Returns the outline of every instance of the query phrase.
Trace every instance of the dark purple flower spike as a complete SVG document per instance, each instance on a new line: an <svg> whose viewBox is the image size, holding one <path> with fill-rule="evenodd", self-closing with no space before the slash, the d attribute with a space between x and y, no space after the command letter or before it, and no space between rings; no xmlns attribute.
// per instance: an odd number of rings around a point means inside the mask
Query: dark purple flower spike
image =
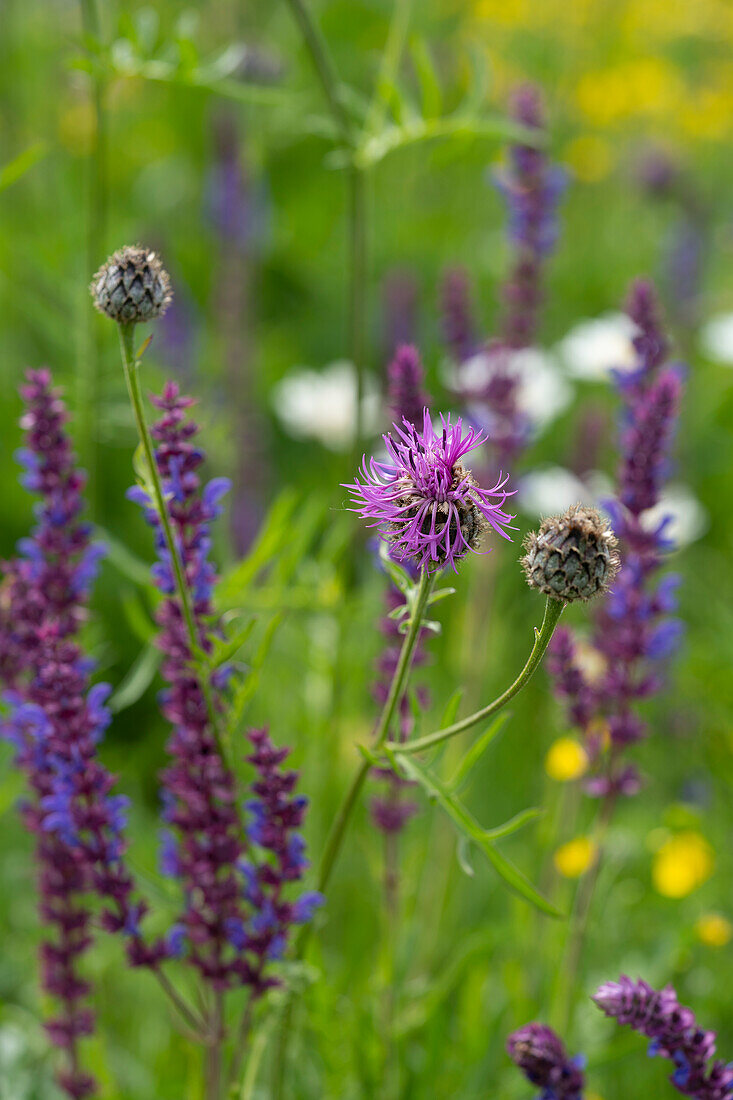
<svg viewBox="0 0 733 1100"><path fill-rule="evenodd" d="M692 1009L679 1004L674 988L670 984L658 992L642 980L634 981L622 974L618 982L605 982L591 999L607 1015L650 1039L649 1054L668 1058L675 1066L670 1081L681 1094L701 1100L730 1100L733 1095L733 1065L714 1059L716 1034L698 1026Z"/></svg>

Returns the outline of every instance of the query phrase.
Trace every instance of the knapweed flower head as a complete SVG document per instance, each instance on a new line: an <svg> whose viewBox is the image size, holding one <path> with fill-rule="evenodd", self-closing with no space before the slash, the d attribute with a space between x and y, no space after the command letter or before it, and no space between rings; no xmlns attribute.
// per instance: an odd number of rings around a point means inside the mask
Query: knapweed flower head
<svg viewBox="0 0 733 1100"><path fill-rule="evenodd" d="M140 246L126 246L113 253L94 276L90 285L90 292L96 309L118 323L131 324L148 322L162 315L172 300L172 294L169 277L156 253Z"/></svg>
<svg viewBox="0 0 733 1100"><path fill-rule="evenodd" d="M577 504L568 509L565 513L547 518L542 522L539 532L530 532L524 543L525 554L521 561L529 585L549 596L567 603L579 600L587 601L607 588L619 570L619 558L616 550L617 540L610 526L597 510Z"/></svg>
<svg viewBox="0 0 733 1100"><path fill-rule="evenodd" d="M540 1088L539 1100L582 1100L584 1086L583 1057L569 1057L561 1040L550 1027L537 1023L530 1023L512 1033L507 1040L507 1052L512 1060L532 1084Z"/></svg>
<svg viewBox="0 0 733 1100"><path fill-rule="evenodd" d="M670 984L658 992L642 980L634 981L622 974L618 982L605 982L592 998L606 1015L631 1028L650 1039L649 1053L672 1060L675 1068L670 1080L680 1094L700 1100L730 1100L733 1095L733 1063L727 1065L719 1060L711 1061L715 1054L715 1033L699 1026L691 1009L679 1003L674 989Z"/></svg>
<svg viewBox="0 0 733 1100"><path fill-rule="evenodd" d="M486 441L487 435L472 428L464 432L461 417L452 425L450 416L440 416L440 429L436 432L430 413L425 408L421 430L407 420L383 437L388 454L387 461L364 458L360 473L363 480L345 486L351 492L355 511L377 528L390 546L390 552L399 561L412 561L423 571L433 572L447 566L456 569L457 564L468 552L477 550L488 527L510 541L508 530L514 517L503 509L510 492L504 489L509 477L501 475L492 489L481 489L462 462L463 457Z"/></svg>

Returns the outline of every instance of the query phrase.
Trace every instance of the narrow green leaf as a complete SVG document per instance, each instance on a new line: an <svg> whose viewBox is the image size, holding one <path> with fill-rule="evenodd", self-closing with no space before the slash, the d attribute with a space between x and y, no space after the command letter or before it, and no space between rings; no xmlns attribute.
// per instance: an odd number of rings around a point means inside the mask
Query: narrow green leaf
<svg viewBox="0 0 733 1100"><path fill-rule="evenodd" d="M525 825L531 821L535 820L542 815L544 811L541 808L533 807L520 812L503 824L492 829L485 830L484 836L489 840L494 841L509 836L521 829Z"/></svg>
<svg viewBox="0 0 733 1100"><path fill-rule="evenodd" d="M210 668L218 668L232 660L251 635L257 620L253 617L240 629L233 636L223 639L215 636L211 636L212 650L207 656Z"/></svg>
<svg viewBox="0 0 733 1100"><path fill-rule="evenodd" d="M451 794L435 776L429 773L411 757L395 752L394 758L405 775L419 784L430 798L438 803L461 832L476 844L508 887L541 911L555 918L563 915L541 895L521 871L505 857L498 852L489 836L460 801Z"/></svg>
<svg viewBox="0 0 733 1100"><path fill-rule="evenodd" d="M451 725L455 722L460 705L463 693L463 689L459 687L453 692L446 705L441 719L439 728L443 729Z"/></svg>
<svg viewBox="0 0 733 1100"><path fill-rule="evenodd" d="M423 38L417 36L411 44L410 52L420 87L422 106L422 113L425 118L435 118L441 115L443 107L443 99L442 92L430 52Z"/></svg>
<svg viewBox="0 0 733 1100"><path fill-rule="evenodd" d="M0 168L0 192L13 185L37 164L46 154L46 147L44 143L38 142L25 150L12 160Z"/></svg>
<svg viewBox="0 0 733 1100"><path fill-rule="evenodd" d="M456 853L458 862L461 869L468 877L475 878L475 872L469 858L471 845L470 841L466 836L461 834L457 839L457 848Z"/></svg>
<svg viewBox="0 0 733 1100"><path fill-rule="evenodd" d="M97 527L103 541L107 549L106 559L123 575L140 587L153 588L149 565L130 551L125 544L103 528Z"/></svg>
<svg viewBox="0 0 733 1100"><path fill-rule="evenodd" d="M151 645L147 645L143 648L116 690L109 700L109 706L112 712L116 714L137 702L151 684L161 660L162 654L157 648Z"/></svg>
<svg viewBox="0 0 733 1100"><path fill-rule="evenodd" d="M447 786L453 792L457 792L462 786L477 762L499 733L510 716L511 712L505 711L497 716L484 732L471 746L467 751ZM445 725L453 724L454 719ZM446 728L442 724L441 728Z"/></svg>

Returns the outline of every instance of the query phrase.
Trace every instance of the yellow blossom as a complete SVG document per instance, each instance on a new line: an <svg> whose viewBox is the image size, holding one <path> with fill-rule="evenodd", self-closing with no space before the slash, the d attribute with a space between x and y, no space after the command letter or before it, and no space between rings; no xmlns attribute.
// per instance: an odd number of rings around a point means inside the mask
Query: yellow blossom
<svg viewBox="0 0 733 1100"><path fill-rule="evenodd" d="M587 769L588 763L587 753L581 743L572 737L562 737L553 742L545 758L545 769L548 776L553 779L562 782L575 780L582 776Z"/></svg>
<svg viewBox="0 0 733 1100"><path fill-rule="evenodd" d="M725 947L733 937L733 924L719 913L708 913L699 918L695 926L695 932L702 943L711 947Z"/></svg>
<svg viewBox="0 0 733 1100"><path fill-rule="evenodd" d="M586 836L579 836L561 846L554 854L554 864L559 873L568 878L576 878L582 876L593 864L597 855L597 846L591 838Z"/></svg>
<svg viewBox="0 0 733 1100"><path fill-rule="evenodd" d="M677 834L666 841L655 853L652 865L652 879L654 887L660 895L671 898L682 898L693 892L709 878L714 868L714 854L710 845L700 833L693 831L685 831Z"/></svg>

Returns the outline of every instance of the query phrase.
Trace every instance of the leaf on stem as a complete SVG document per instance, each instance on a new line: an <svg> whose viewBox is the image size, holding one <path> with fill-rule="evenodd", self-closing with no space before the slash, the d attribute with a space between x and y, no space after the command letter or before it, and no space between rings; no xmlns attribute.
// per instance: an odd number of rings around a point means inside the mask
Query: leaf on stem
<svg viewBox="0 0 733 1100"><path fill-rule="evenodd" d="M393 757L402 773L422 787L430 800L438 803L460 832L478 847L500 877L509 888L545 914L555 917L563 916L549 901L542 896L521 871L495 848L494 841L498 836L509 835L533 816L535 811L525 811L510 822L493 830L484 830L462 803L444 786L442 782L416 762L413 757L394 752Z"/></svg>
<svg viewBox="0 0 733 1100"><path fill-rule="evenodd" d="M485 751L498 735L512 712L504 712L496 717L480 737L473 743L464 756L452 778L447 784L447 788L454 793L458 792L464 784L473 768ZM455 719L455 714L449 722L442 723L442 725L451 725Z"/></svg>

